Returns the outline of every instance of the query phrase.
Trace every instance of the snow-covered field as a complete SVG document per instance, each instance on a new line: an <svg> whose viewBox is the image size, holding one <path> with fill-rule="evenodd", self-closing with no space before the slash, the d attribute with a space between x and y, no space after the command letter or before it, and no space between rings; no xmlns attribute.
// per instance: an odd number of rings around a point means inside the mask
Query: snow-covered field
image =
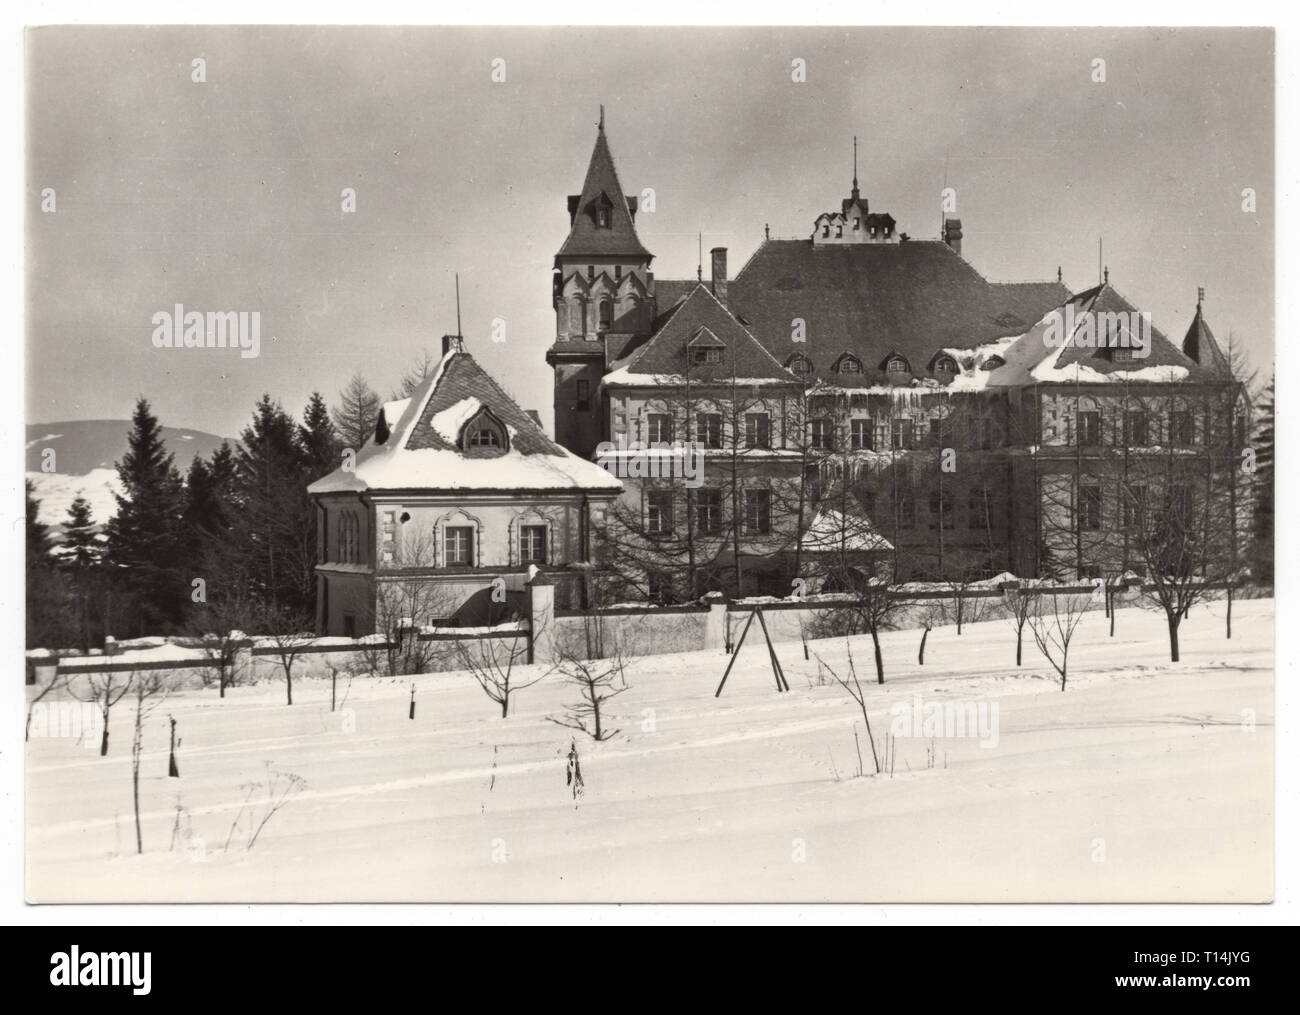
<svg viewBox="0 0 1300 1015"><path fill-rule="evenodd" d="M869 637L852 640L879 751L896 704L959 702L997 708L997 745L983 748L977 738L899 738L894 773L855 779L855 719L867 768L873 768L860 712L840 687L817 685L817 663L804 661L798 642L777 645L792 693L776 694L763 642L747 641L720 700L713 694L728 657L709 652L637 658L612 709L621 733L607 744L577 741L586 792L576 804L564 781L570 732L546 720L576 696L553 675L522 694L506 720L466 674L416 676L416 719L408 720L410 678L357 678L332 714L328 681L295 681L293 707L285 706L282 684L174 694L148 718L141 786L145 854L136 856L130 781L131 698L113 709L109 757L66 738L35 738L28 744L28 897L33 901L1265 901L1273 886L1273 601L1236 603L1233 640L1224 639L1223 603L1195 607L1182 632L1183 662L1171 665L1161 616L1123 609L1112 640L1101 612L1087 614L1072 646L1070 687L1064 692L1026 633L1025 666L1014 667L1014 634L1006 621L931 631L924 668L916 665L918 631L885 635L886 685L874 684ZM306 786L267 822L252 849L246 849L250 811L260 819L265 793L267 768L303 777ZM180 779L167 779L167 715L178 721ZM813 651L843 671L843 640L812 643ZM179 804L181 832L171 849Z"/></svg>

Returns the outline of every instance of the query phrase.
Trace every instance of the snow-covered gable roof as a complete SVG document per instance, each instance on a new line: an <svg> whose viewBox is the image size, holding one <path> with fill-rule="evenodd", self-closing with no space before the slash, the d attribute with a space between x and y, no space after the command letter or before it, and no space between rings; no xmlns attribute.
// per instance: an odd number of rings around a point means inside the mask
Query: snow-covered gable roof
<svg viewBox="0 0 1300 1015"><path fill-rule="evenodd" d="M629 356L613 364L614 369L601 382L606 386L674 385L686 383L687 379L694 383L782 384L796 386L799 380L778 361L703 283L697 283L692 291L665 316L659 329ZM726 350L716 363L694 363L688 350L701 347L716 347Z"/></svg>
<svg viewBox="0 0 1300 1015"><path fill-rule="evenodd" d="M833 509L822 509L815 517L801 540L803 550L810 552L825 552L889 551L894 548L887 539L876 531L870 520L863 516L846 515Z"/></svg>
<svg viewBox="0 0 1300 1015"><path fill-rule="evenodd" d="M535 421L510 398L467 352L452 348L408 399L384 405L397 416L388 420L389 436L380 444L373 436L358 454L354 470L338 469L307 487L309 494L373 491L453 492L467 490L582 491L618 494L623 484L602 468L575 455L550 440ZM465 447L463 428L485 412L506 431L505 450Z"/></svg>

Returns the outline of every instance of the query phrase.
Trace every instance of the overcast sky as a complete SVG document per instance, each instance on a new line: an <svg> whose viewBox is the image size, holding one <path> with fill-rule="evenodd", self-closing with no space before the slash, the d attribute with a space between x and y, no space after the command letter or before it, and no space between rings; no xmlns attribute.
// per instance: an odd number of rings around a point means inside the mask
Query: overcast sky
<svg viewBox="0 0 1300 1015"><path fill-rule="evenodd" d="M705 247L728 246L733 276L764 236L809 236L815 216L848 196L853 134L860 136L859 182L874 211L888 211L913 238L937 236L943 181L956 189L965 257L992 280L1054 279L1058 264L1075 290L1096 283L1099 235L1114 286L1180 340L1204 284L1207 317L1222 343L1231 331L1266 371L1273 349L1273 34L1263 30L324 29L321 28L43 28L28 33L28 197L27 420L125 418L144 393L164 423L236 436L264 391L298 414L313 388L330 398L359 369L386 398L404 366L455 328L453 273L460 272L466 345L520 402L551 420L551 376L543 358L555 326L549 298L552 258L567 232L566 195L580 190L602 101L612 150L626 192L655 188L658 209L637 219L659 277L693 277L699 230ZM151 316L178 303L194 311L261 311L262 355L250 360L228 350L155 350ZM492 318L506 319L506 342L489 342ZM341 213L342 188L357 191L356 214ZM56 213L40 212L42 189L55 189ZM792 59L806 60L807 82L791 81ZM193 59L206 61L206 83L191 81ZM1245 187L1257 193L1257 212L1241 211ZM505 60L505 82L490 80L495 58ZM1105 59L1105 83L1092 81L1096 58Z"/></svg>

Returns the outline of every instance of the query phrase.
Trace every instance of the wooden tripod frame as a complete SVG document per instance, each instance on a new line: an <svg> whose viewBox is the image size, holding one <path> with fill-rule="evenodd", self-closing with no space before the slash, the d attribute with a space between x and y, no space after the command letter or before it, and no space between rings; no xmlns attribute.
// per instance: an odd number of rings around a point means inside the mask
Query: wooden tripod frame
<svg viewBox="0 0 1300 1015"><path fill-rule="evenodd" d="M790 688L776 654L760 607L755 606L749 616L738 641L732 650L731 657L715 694L715 698L720 696L746 636L755 618L759 620L767 646L770 660L778 692L789 691Z"/></svg>

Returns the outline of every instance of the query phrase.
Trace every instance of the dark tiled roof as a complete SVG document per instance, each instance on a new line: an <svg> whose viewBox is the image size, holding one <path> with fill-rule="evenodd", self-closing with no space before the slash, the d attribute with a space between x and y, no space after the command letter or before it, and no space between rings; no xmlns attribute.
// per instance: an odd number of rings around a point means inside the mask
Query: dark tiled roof
<svg viewBox="0 0 1300 1015"><path fill-rule="evenodd" d="M1149 355L1138 360L1114 362L1104 352L1081 345L1067 345L1053 364L1056 370L1061 370L1077 362L1102 374L1120 373L1148 367L1175 366L1188 368L1188 380L1210 380L1211 375L1181 351L1153 324L1151 330L1151 349ZM1139 312L1137 308L1107 283L1076 295L1071 302L1075 303L1077 314L1121 313L1128 314ZM1099 335L1102 328L1097 324L1096 329Z"/></svg>
<svg viewBox="0 0 1300 1015"><path fill-rule="evenodd" d="M1201 367L1222 378L1229 378L1231 373L1227 359L1204 319L1199 302L1194 319L1183 341L1182 350L1187 356L1198 363Z"/></svg>
<svg viewBox="0 0 1300 1015"><path fill-rule="evenodd" d="M615 368L626 368L631 374L688 375L695 381L721 381L736 377L797 381L718 300L705 284L698 283L687 298L678 304L660 329L627 359L615 364ZM696 339L705 328L711 337L704 344L721 343L726 349L718 364L688 363L687 348Z"/></svg>
<svg viewBox="0 0 1300 1015"><path fill-rule="evenodd" d="M1023 332L1071 295L1061 283L990 283L942 241L909 241L887 244L816 245L804 240L765 241L729 286L729 305L764 345L782 362L797 348L791 341L792 319L801 318L806 324L806 342L797 349L811 359L819 376L826 377L832 362L846 350L854 352L864 364L875 365L892 350L902 353L918 372L941 347L967 348Z"/></svg>
<svg viewBox="0 0 1300 1015"><path fill-rule="evenodd" d="M573 204L571 230L556 256L629 256L651 258L650 254L637 237L629 204L634 198L623 195L604 130L600 127L581 193ZM610 226L606 228L597 225L597 210L606 207L610 215Z"/></svg>
<svg viewBox="0 0 1300 1015"><path fill-rule="evenodd" d="M447 360L419 419L414 425L404 447L410 449L428 448L456 450L455 445L444 439L434 428L431 421L435 415L469 398L477 398L500 422L515 430L510 446L521 454L557 455L562 450L548 438L536 421L517 405L477 363L469 354L462 352L453 355Z"/></svg>

